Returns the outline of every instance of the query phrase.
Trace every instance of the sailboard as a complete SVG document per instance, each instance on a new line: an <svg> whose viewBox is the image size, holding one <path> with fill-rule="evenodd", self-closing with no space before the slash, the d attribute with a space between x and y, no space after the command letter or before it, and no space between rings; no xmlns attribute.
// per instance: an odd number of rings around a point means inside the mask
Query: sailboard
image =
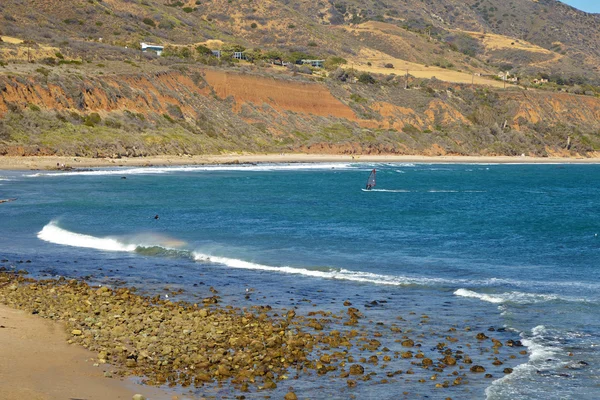
<svg viewBox="0 0 600 400"><path fill-rule="evenodd" d="M367 190L371 190L372 188L376 186L376 171L377 170L373 169L368 177L365 189Z"/></svg>

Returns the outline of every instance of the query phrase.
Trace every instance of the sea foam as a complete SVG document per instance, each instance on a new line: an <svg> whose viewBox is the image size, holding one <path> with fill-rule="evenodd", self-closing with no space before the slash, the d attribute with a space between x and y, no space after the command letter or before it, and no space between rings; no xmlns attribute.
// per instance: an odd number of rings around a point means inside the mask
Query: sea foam
<svg viewBox="0 0 600 400"><path fill-rule="evenodd" d="M60 228L55 221L52 221L43 228L37 235L39 239L52 243L76 247L90 248L107 251L122 251L131 252L136 250L137 246L133 244L126 244L119 241L118 239L109 237L101 238L83 234L76 233Z"/></svg>
<svg viewBox="0 0 600 400"><path fill-rule="evenodd" d="M478 293L474 291L462 288L455 291L454 295L462 297L474 298L491 303L498 304L508 303L519 304L533 304L551 301L582 302L589 302L589 300L582 298L575 298L550 294L528 293L515 291L502 293L486 294Z"/></svg>
<svg viewBox="0 0 600 400"><path fill-rule="evenodd" d="M309 170L318 170L347 169L354 168L350 163L292 163L290 164L250 164L228 165L177 166L167 167L148 167L130 168L98 169L78 171L39 173L25 175L28 177L53 176L91 176L114 175L150 175L165 174L177 172L205 172L228 171L253 171L257 172L270 171Z"/></svg>
<svg viewBox="0 0 600 400"><path fill-rule="evenodd" d="M520 380L527 381L535 380L540 371L556 371L568 364L560 359L560 355L566 351L554 343L552 339L552 333L545 328L542 324L533 328L530 334L521 333L521 341L523 345L527 347L529 356L528 361L515 367L512 373L492 382L490 386L486 388L485 393L488 400L504 398L524 398L526 394L518 392L521 390L532 390L529 385L520 385L516 383Z"/></svg>

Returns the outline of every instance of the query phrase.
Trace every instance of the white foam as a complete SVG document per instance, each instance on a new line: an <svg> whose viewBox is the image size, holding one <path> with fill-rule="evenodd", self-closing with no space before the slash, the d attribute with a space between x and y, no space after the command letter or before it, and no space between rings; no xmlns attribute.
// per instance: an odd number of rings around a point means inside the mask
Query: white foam
<svg viewBox="0 0 600 400"><path fill-rule="evenodd" d="M412 192L408 190L394 189L369 189L371 190L366 189L362 189L363 191L368 192L379 192L398 193L407 193Z"/></svg>
<svg viewBox="0 0 600 400"><path fill-rule="evenodd" d="M551 341L546 338L552 336L542 324L533 328L530 335L521 334L521 343L528 348L529 357L528 361L513 368L513 372L493 382L485 391L486 399L507 398L517 398L521 397L513 391L520 386L515 384L515 381L522 380L532 380L529 376L534 374L539 370L553 370L558 369L567 364L565 362L556 360L557 356L564 352L564 349L553 345Z"/></svg>
<svg viewBox="0 0 600 400"><path fill-rule="evenodd" d="M131 252L136 250L137 246L132 244L125 244L114 238L107 237L105 238L100 238L88 235L81 234L68 231L61 228L53 221L52 221L43 228L37 235L39 239L52 243L76 247L90 248L108 251L120 251Z"/></svg>
<svg viewBox="0 0 600 400"><path fill-rule="evenodd" d="M191 166L155 167L123 168L107 169L99 169L78 171L43 173L37 173L25 176L29 177L50 176L91 176L114 175L149 175L166 174L176 172L199 172L222 171L251 171L258 172L269 171L314 170L347 169L353 168L351 164L347 163L293 163L289 164L251 164L229 165L213 165Z"/></svg>
<svg viewBox="0 0 600 400"><path fill-rule="evenodd" d="M589 300L582 298L574 298L549 294L527 293L517 291L493 294L484 294L475 292L471 290L461 288L455 291L453 295L470 298L476 298L491 303L500 304L505 303L528 304L532 304L558 300L572 302L589 302Z"/></svg>
<svg viewBox="0 0 600 400"><path fill-rule="evenodd" d="M365 272L331 268L327 270L320 269L316 270L304 268L285 266L272 266L231 258L211 255L199 252L193 252L193 256L196 261L201 261L219 264L232 268L267 271L288 274L300 275L319 278L344 280L382 285L390 285L397 286L416 285L447 284L448 280L440 278L412 277L383 275Z"/></svg>

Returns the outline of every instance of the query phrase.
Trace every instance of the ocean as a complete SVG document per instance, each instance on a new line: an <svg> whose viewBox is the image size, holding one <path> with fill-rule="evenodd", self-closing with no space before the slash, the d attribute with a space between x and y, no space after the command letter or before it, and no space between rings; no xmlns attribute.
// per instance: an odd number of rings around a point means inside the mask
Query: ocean
<svg viewBox="0 0 600 400"><path fill-rule="evenodd" d="M426 374L402 358L392 360L389 368L415 371L381 383L386 374L382 366L372 367L373 379L350 388L340 379L307 374L289 382L300 398L379 399L417 398L444 399L600 399L600 165L540 164L379 164L359 163L275 164L93 169L78 171L0 171L0 198L18 198L13 202L0 204L0 267L26 270L36 277L84 277L92 283L134 286L143 293L161 294L184 290L177 298L194 302L207 295L209 286L218 289L224 305L268 304L275 309L295 307L299 314L317 310L341 312L348 300L365 315L364 330L404 323L421 330L422 348L430 351L451 332L458 340L456 346L483 360L494 356L478 345L473 335L481 331L502 341L520 339L527 354L500 352L501 367L487 370L493 377L471 374L467 383L439 390L430 383L431 370ZM200 388L188 396L234 397L231 388ZM286 385L272 392L247 393L245 398L283 397ZM370 170L377 169L377 184L373 190L363 191ZM379 339L393 351L400 349L389 331ZM501 372L506 367L514 368L511 374Z"/></svg>

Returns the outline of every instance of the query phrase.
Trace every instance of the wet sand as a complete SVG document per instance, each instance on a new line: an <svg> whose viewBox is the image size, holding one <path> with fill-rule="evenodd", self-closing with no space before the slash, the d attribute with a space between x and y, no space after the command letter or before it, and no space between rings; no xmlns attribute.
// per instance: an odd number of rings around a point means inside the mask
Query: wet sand
<svg viewBox="0 0 600 400"><path fill-rule="evenodd" d="M433 163L572 163L600 163L600 158L571 158L561 157L493 156L489 157L475 156L464 156L374 155L301 154L286 153L284 154L240 154L218 155L177 156L125 157L117 159L46 156L0 156L0 170L44 170L65 168L115 167L120 166L148 166L193 165L233 163L279 163L300 162L304 163L315 162L410 162Z"/></svg>

